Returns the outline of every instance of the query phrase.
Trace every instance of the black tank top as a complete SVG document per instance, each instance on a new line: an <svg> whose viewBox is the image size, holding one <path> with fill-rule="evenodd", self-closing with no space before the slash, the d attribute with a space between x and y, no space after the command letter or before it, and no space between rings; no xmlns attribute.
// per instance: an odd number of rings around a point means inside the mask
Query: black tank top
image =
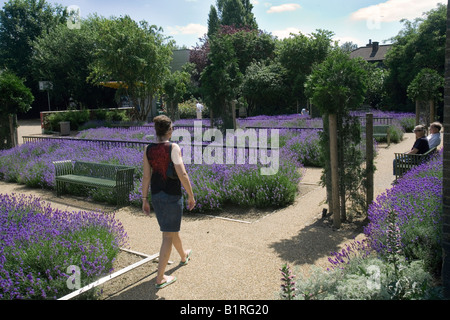
<svg viewBox="0 0 450 320"><path fill-rule="evenodd" d="M162 191L168 194L173 195L182 195L181 188L181 183L179 179L174 179L167 177L166 173L170 162L171 162L171 153L172 143L168 142L163 143L150 143L147 148L147 157L150 165L152 169L151 184L151 194L156 194Z"/></svg>

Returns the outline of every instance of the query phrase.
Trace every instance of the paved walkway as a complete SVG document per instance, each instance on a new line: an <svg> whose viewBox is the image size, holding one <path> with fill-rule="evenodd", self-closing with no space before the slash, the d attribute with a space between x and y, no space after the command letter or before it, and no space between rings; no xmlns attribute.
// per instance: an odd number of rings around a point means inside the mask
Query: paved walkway
<svg viewBox="0 0 450 320"><path fill-rule="evenodd" d="M298 268L299 272L307 272L310 265L327 266L329 254L341 249L345 243L363 235L346 227L336 232L321 220L322 208L327 208L325 202L325 190L317 185L321 170L308 168L302 183L308 183L308 192L300 195L291 206L274 212L253 223L242 223L213 218L202 215L186 214L183 220L181 234L185 247L193 250L192 261L186 266L180 267L178 254L173 249L171 258L175 263L168 267L167 273L177 275L178 281L174 284L158 291L154 288L156 273L156 263L148 263L128 274L123 275L119 281L123 285L121 290L112 295L110 299L126 299L211 300L243 299L250 300L268 300L277 298L280 282L279 268L285 263ZM154 215L145 216L136 208L127 207L116 212L116 218L122 222L129 236L131 249L151 255L158 252L161 241L161 235ZM375 197L390 187L394 178L392 174L392 161L394 152L403 152L411 148L414 137L409 132L401 143L392 145L388 148L381 146L375 164L377 169L375 176ZM57 206L68 208L53 192L44 190L33 190L17 185L0 182L2 192L14 192L33 193ZM22 126L19 130L19 136L26 134L40 133L40 127L32 126L28 127Z"/></svg>

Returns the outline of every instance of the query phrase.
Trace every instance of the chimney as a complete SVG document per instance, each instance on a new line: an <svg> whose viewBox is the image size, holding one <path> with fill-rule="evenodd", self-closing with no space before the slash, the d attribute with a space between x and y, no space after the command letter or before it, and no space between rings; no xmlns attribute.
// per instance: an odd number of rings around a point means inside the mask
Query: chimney
<svg viewBox="0 0 450 320"><path fill-rule="evenodd" d="M373 40L369 39L369 43L365 46L368 47L372 47L372 41Z"/></svg>
<svg viewBox="0 0 450 320"><path fill-rule="evenodd" d="M373 52L377 52L379 48L379 42L373 42L372 49Z"/></svg>

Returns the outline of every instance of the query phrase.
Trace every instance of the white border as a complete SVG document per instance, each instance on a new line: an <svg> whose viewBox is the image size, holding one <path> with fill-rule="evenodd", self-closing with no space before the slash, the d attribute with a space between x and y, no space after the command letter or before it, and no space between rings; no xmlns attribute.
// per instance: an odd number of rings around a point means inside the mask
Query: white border
<svg viewBox="0 0 450 320"><path fill-rule="evenodd" d="M142 260L135 263L116 272L102 278L92 283L69 294L58 299L59 300L68 300L85 292L104 283L125 273L146 263L159 257L159 253L157 254L149 255L124 248L120 248L120 250L141 256L146 258ZM174 262L169 261L169 264Z"/></svg>

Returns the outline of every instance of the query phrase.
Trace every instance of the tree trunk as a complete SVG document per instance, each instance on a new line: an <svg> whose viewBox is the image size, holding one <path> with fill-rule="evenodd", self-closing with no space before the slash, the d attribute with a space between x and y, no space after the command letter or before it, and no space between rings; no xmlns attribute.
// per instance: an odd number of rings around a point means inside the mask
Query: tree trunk
<svg viewBox="0 0 450 320"><path fill-rule="evenodd" d="M429 102L430 110L430 114L429 123L427 123L427 127L429 127L429 124L434 122L435 120L435 105L433 100L430 100Z"/></svg>
<svg viewBox="0 0 450 320"><path fill-rule="evenodd" d="M338 158L337 135L337 114L329 114L329 125L330 157L331 170L332 190L332 194L333 224L335 228L340 228L341 224L340 216L339 195L339 185L338 162Z"/></svg>
<svg viewBox="0 0 450 320"><path fill-rule="evenodd" d="M366 205L367 209L372 202L374 197L374 161L373 138L373 114L367 112L366 117L366 168L367 176Z"/></svg>
<svg viewBox="0 0 450 320"><path fill-rule="evenodd" d="M450 299L450 0L449 0L447 7L447 20L446 43L445 66L445 82L444 105L444 151L443 195L443 217L442 244L443 252L442 279L445 299Z"/></svg>
<svg viewBox="0 0 450 320"><path fill-rule="evenodd" d="M415 111L416 109L415 113L416 111L415 124L416 126L419 125L420 119L420 101L418 100L416 100Z"/></svg>

